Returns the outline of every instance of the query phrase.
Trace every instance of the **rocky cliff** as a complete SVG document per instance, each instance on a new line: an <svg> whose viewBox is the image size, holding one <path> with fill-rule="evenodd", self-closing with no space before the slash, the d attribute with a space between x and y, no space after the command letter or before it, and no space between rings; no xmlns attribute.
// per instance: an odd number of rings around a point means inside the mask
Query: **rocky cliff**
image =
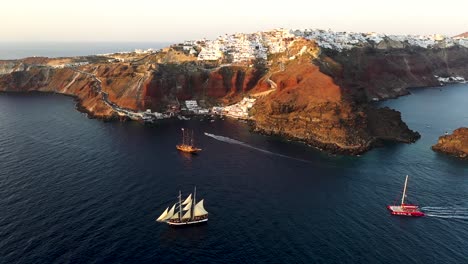
<svg viewBox="0 0 468 264"><path fill-rule="evenodd" d="M386 99L408 94L408 88L433 86L441 85L435 76L458 76L468 78L468 49L460 46L453 46L453 47L441 49L426 49L418 47L410 47L399 49L394 48L384 49L371 48L355 49L339 52L331 50L325 50L324 53L331 59L340 66L338 70L334 68L334 64L330 64L325 61L320 63L322 71L332 76L337 83L345 90L349 93L355 96L355 100L366 101Z"/></svg>
<svg viewBox="0 0 468 264"><path fill-rule="evenodd" d="M433 145L432 148L435 151L439 152L459 158L468 160L468 127L462 127L453 131L452 135L446 135L439 137L437 144Z"/></svg>
<svg viewBox="0 0 468 264"><path fill-rule="evenodd" d="M25 66L22 62L16 61L0 61L0 75L7 74L9 74L16 71L22 71L26 70Z"/></svg>
<svg viewBox="0 0 468 264"><path fill-rule="evenodd" d="M34 91L59 93L76 97L79 103L79 108L94 117L105 119L117 119L117 113L101 99L104 93L109 101L122 108L138 111L149 109L161 111L171 104L176 104L179 100L196 99L232 101L238 99L240 94L244 94L254 87L261 76L254 69L239 66L209 67L197 63L193 61L158 63L154 61L162 61L161 54L148 57L127 62L105 62L101 60L82 65L74 65L72 61L66 61L73 66L63 66L63 61L58 62L54 59L45 59L38 63L30 64L30 59L15 61L0 61L0 69L4 71L0 75L0 91L9 92L27 92ZM173 58L174 54L169 54Z"/></svg>
<svg viewBox="0 0 468 264"><path fill-rule="evenodd" d="M386 108L379 109L355 99L355 90L342 88L337 81L343 81L343 66L324 54L319 56L319 51L313 42L299 42L300 47L307 47L308 52L297 55L295 59L284 62L283 69L272 74L270 78L277 86L276 91L258 100L252 112L256 120L255 130L269 134L278 134L290 138L303 141L309 144L332 152L354 154L365 152L381 140L391 140L409 143L420 137L418 133L410 130L401 120L401 116L397 111ZM321 67L327 67L328 74L324 73Z"/></svg>
<svg viewBox="0 0 468 264"><path fill-rule="evenodd" d="M312 40L298 38L290 41L285 51L269 55L266 61L259 60L250 64L225 64L221 61L214 62L198 61L197 57L175 48L168 48L153 54L118 54L106 57L94 56L83 58L32 58L14 61L0 61L0 91L25 92L32 91L55 92L74 96L78 99L80 108L98 118L109 119L118 118L114 107L140 111L148 109L160 111L185 99L202 99L209 104L235 102L246 95L257 97L257 102L251 112L251 116L255 120L254 129L262 133L275 134L306 142L312 145L332 152L357 154L368 150L383 140L389 140L408 143L416 140L420 134L409 129L402 120L399 112L386 108L377 108L369 102L407 94L407 88L440 85L439 81L435 76L459 76L468 79L468 49L461 46L428 49L404 45L400 43L381 42L376 46L365 46L339 51L320 47Z"/></svg>

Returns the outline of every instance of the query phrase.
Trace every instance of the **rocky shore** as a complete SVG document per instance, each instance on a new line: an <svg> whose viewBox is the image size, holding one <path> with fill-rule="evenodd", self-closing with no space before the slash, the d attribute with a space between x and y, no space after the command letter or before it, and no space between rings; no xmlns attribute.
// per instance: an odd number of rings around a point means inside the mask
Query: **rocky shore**
<svg viewBox="0 0 468 264"><path fill-rule="evenodd" d="M432 146L432 150L462 159L468 160L468 127L462 127L454 130L452 134L439 137L437 144Z"/></svg>

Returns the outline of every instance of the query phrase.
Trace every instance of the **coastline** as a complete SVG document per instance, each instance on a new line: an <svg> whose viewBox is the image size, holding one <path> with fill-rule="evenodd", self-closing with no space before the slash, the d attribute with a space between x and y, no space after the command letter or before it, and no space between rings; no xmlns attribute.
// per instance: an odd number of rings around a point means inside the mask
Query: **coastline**
<svg viewBox="0 0 468 264"><path fill-rule="evenodd" d="M0 64L0 87L11 92L47 92L74 97L76 104L75 108L89 117L105 121L134 120L144 123L154 123L161 119L178 116L185 120L185 114L219 114L248 121L254 132L270 135L277 135L289 140L300 141L325 151L355 155L365 152L385 141L413 143L421 136L412 130L402 121L400 112L389 109L376 108L374 103L412 94L409 90L439 85L445 87L462 80L468 73L463 66L468 59L468 49L462 46L425 48L409 46L376 46L366 40L364 47L334 48L322 47L323 41L298 37L285 38L291 34L282 30L274 31L288 41L268 45L280 45L265 60L260 59L270 51L262 46L255 60L225 62L222 57L215 59L205 51L193 52L198 43L175 44L161 50L138 51L127 53L97 55L86 58L31 58ZM211 113L207 107L222 103L218 113L213 106ZM429 67L426 62L428 58L435 61ZM382 38L383 44L391 42L388 38ZM268 39L269 33L257 33ZM234 38L235 43L245 41ZM318 32L327 36L330 32ZM232 51L238 55L244 51ZM445 86L442 82L451 82Z"/></svg>
<svg viewBox="0 0 468 264"><path fill-rule="evenodd" d="M350 146L340 145L333 142L323 142L316 140L304 139L304 138L292 136L284 133L275 133L260 129L256 125L256 121L253 117L246 118L242 118L226 115L221 115L213 114L218 117L223 116L239 122L247 122L252 132L268 136L277 136L282 139L288 141L293 141L305 144L309 147L331 154L338 155L360 155L374 148L383 146L382 141L395 141L405 143L414 143L421 136L419 136L414 140L394 139L373 139L367 142L363 145ZM85 114L90 119L96 119L105 122L129 122L136 121L128 118L123 119L118 116L116 112L111 115L97 115L83 106L82 101L84 101L77 96L72 94L49 91L0 91L0 95L3 94L44 94L59 95L73 98L75 105L75 109L80 112ZM411 90L426 89L434 88L435 89L445 89L449 88L453 85L463 84L467 82L461 82L457 83L450 83L435 87L433 86L428 86L412 87L404 88L409 92L407 93L390 98L386 98L376 102L371 102L371 105L376 105L383 101L396 100L401 97L412 95ZM173 118L180 116L200 116L204 117L213 115L210 112L209 114L187 115L182 114L173 116ZM137 122L143 125L143 122ZM157 123L161 123L160 119Z"/></svg>
<svg viewBox="0 0 468 264"><path fill-rule="evenodd" d="M96 119L101 120L104 122L119 121L118 117L117 117L113 115L111 116L107 116L97 115L91 111L90 111L83 106L82 101L78 96L73 94L61 93L50 91L39 91L35 90L33 91L0 91L0 95L4 94L8 95L9 94L18 94L29 95L27 94L36 95L57 95L72 98L75 104L75 109L80 112L86 114L86 116L90 119Z"/></svg>

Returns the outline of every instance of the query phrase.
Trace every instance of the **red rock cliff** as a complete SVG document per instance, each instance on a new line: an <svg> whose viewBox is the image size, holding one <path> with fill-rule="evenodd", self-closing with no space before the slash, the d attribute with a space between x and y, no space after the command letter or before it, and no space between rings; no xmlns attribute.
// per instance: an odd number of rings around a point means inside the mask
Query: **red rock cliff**
<svg viewBox="0 0 468 264"><path fill-rule="evenodd" d="M326 57L320 58L321 62L317 64L317 59L309 53L285 63L284 70L273 73L270 78L277 86L277 90L258 100L252 112L256 121L255 130L269 134L277 134L294 139L303 141L312 145L332 152L356 154L366 151L380 140L392 140L404 142L414 142L420 135L410 130L402 121L398 112L390 109L376 109L366 104L360 104L353 101L352 91L344 89L337 84L331 76L322 72L318 64L326 62L329 67L334 67L338 74L341 70L341 65ZM312 45L311 51L315 48L311 42L306 45Z"/></svg>
<svg viewBox="0 0 468 264"><path fill-rule="evenodd" d="M53 59L41 58L30 58L18 61L0 61L0 91L21 92L37 91L46 92L55 92L74 96L79 100L79 108L98 118L111 119L116 117L116 113L102 101L102 93L107 94L109 101L123 108L134 110L145 110L149 108L156 110L165 110L166 105L175 103L179 100L185 100L194 98L207 100L230 99L234 100L254 87L260 76L254 70L247 67L231 66L212 69L207 69L191 61L179 63L168 62L170 63L157 64L144 60L132 62L106 63L100 61L88 65L76 67L54 68L49 65Z"/></svg>

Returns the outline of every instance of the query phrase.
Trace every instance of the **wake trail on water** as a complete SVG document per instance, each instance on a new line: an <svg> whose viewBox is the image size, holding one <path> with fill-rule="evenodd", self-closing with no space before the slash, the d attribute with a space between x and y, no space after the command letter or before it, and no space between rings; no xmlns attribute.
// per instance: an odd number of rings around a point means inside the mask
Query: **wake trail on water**
<svg viewBox="0 0 468 264"><path fill-rule="evenodd" d="M426 216L433 217L449 219L455 219L468 220L468 208L466 207L436 207L426 206L428 207L423 207L421 208L423 212L424 212Z"/></svg>
<svg viewBox="0 0 468 264"><path fill-rule="evenodd" d="M273 152L259 148L256 147L248 144L244 142L227 137L212 134L208 133L203 133L207 136L226 143L240 145L244 147L248 148L261 152L271 155L272 155L285 158L303 162L306 163L313 163L307 160L296 158L289 156Z"/></svg>

